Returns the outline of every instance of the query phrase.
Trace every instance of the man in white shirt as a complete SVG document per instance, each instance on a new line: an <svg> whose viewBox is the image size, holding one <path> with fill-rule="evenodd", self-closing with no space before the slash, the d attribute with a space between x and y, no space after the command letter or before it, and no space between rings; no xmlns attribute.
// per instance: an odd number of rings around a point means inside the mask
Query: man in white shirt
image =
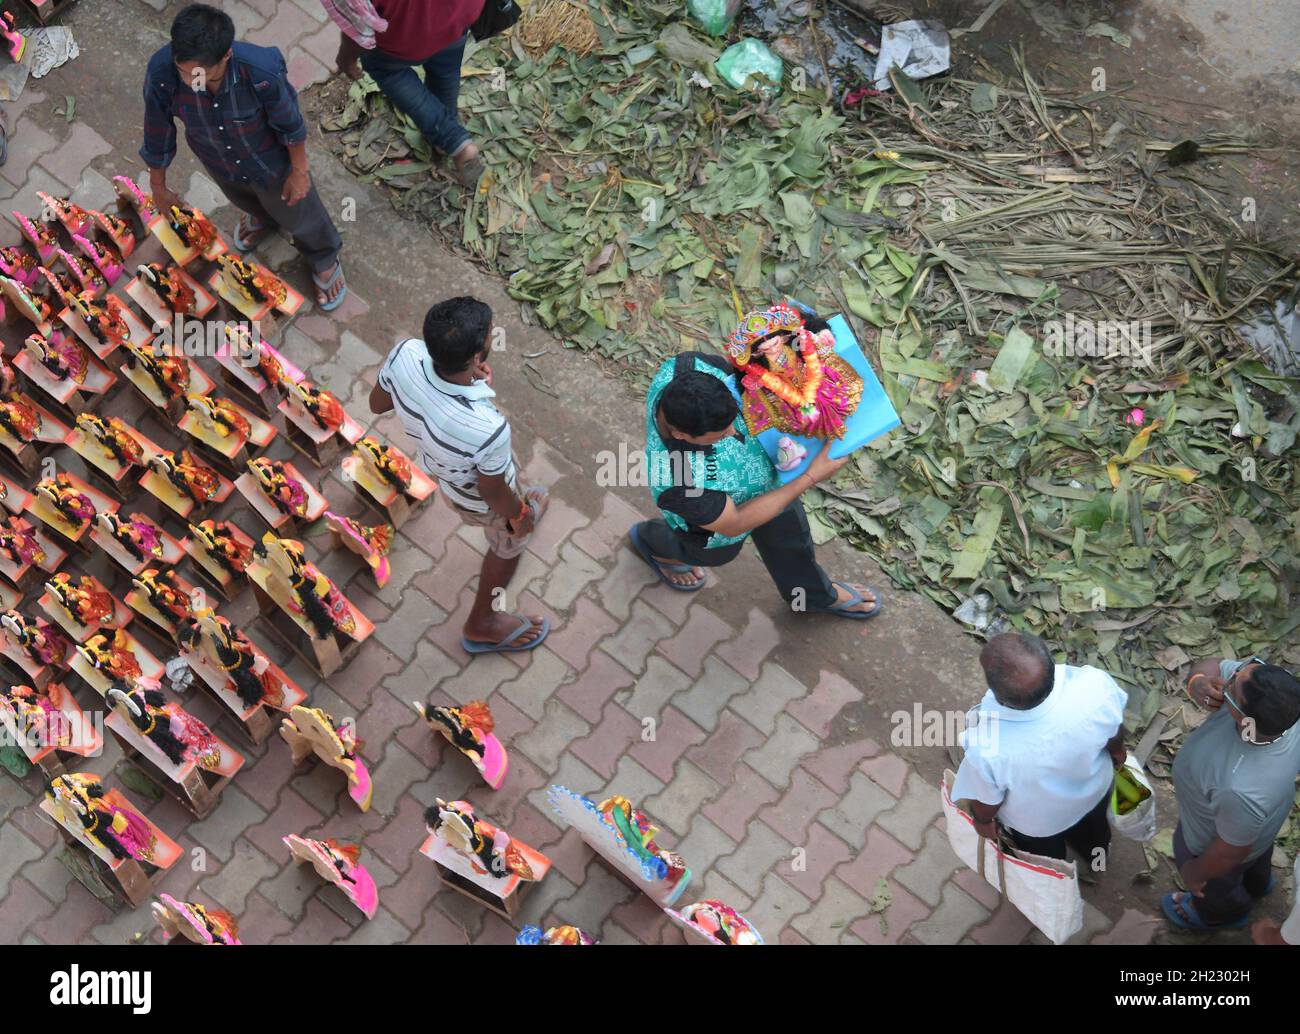
<svg viewBox="0 0 1300 1034"><path fill-rule="evenodd" d="M1089 666L1056 665L1044 641L1023 633L1006 633L990 639L979 657L990 690L969 716L969 726L960 739L966 752L953 785L952 798L970 800L978 833L996 841L1001 830L1016 848L1065 861L1070 847L1094 870L1104 869L1111 834L1107 813L1115 768L1125 762L1122 721L1127 695L1107 673Z"/></svg>
<svg viewBox="0 0 1300 1034"><path fill-rule="evenodd" d="M492 311L488 305L471 297L457 297L434 305L424 318L423 339L411 338L399 343L387 357L369 401L373 413L396 411L410 437L418 442L418 463L437 480L445 498L463 522L483 529L488 545L473 606L463 627L462 646L468 653L515 652L536 648L551 629L546 617L501 613L498 600L514 573L534 527L546 508L547 497L543 488L520 489L508 421L492 402L491 371L487 361L491 348Z"/></svg>

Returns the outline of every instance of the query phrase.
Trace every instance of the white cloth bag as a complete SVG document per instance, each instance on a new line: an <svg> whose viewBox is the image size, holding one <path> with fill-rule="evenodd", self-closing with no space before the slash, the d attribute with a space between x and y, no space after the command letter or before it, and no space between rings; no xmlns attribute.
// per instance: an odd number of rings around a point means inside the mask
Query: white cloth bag
<svg viewBox="0 0 1300 1034"><path fill-rule="evenodd" d="M958 857L997 890L1054 944L1061 944L1083 928L1083 903L1079 889L1076 864L1013 849L1005 851L976 832L973 819L966 802L954 803L949 794L955 776L951 770L945 770L941 789L949 841Z"/></svg>
<svg viewBox="0 0 1300 1034"><path fill-rule="evenodd" d="M1153 839L1157 831L1156 802L1154 792L1129 813L1121 815L1116 810L1115 791L1112 787L1112 797L1107 808L1108 819L1111 827L1116 833L1139 842L1147 842ZM1135 779L1149 790L1153 790L1151 784L1135 754L1128 752L1125 764Z"/></svg>

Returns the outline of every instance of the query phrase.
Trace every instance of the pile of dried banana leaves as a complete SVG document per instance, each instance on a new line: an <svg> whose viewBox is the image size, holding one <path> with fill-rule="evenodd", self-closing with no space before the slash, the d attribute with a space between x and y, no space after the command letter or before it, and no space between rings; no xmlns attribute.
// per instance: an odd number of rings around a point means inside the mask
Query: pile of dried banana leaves
<svg viewBox="0 0 1300 1034"><path fill-rule="evenodd" d="M896 582L963 614L971 627L1028 629L1122 679L1130 691L1130 727L1143 728L1163 709L1170 742L1195 718L1179 714L1178 677L1191 657L1260 654L1300 664L1300 485L1297 481L1298 387L1245 349L1236 329L1296 291L1296 268L1283 250L1262 241L1212 175L1221 157L1251 149L1253 142L1203 136L1195 162L1170 165L1171 141L1152 141L1115 96L1068 97L1039 85L1030 70L972 81L952 75L857 98L852 107L787 80L776 98L731 90L712 68L721 46L686 25L678 3L575 3L585 9L600 43L584 57L556 45L536 57L508 35L468 54L460 115L483 146L490 171L474 193L431 173L439 159L369 81L338 85L323 125L356 172L391 186L394 203L504 277L527 313L572 345L615 362L643 384L659 360L683 348L718 348L740 312L786 295L849 316L904 422L888 440L858 453L832 485L805 495L819 540L839 535L873 556ZM1134 331L1120 342L1104 328L1117 323Z"/></svg>

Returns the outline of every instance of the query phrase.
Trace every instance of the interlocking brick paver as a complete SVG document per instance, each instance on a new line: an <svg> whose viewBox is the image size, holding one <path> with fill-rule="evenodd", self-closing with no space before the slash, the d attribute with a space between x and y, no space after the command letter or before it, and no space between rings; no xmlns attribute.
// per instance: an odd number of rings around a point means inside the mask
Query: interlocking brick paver
<svg viewBox="0 0 1300 1034"><path fill-rule="evenodd" d="M809 911L793 920L792 926L813 944L837 944L852 922L869 909L868 903L835 877L831 876L826 879L821 895Z"/></svg>
<svg viewBox="0 0 1300 1034"><path fill-rule="evenodd" d="M202 878L200 886L203 893L237 916L243 911L245 901L253 889L260 883L278 873L287 863L289 857L288 850L282 844L280 853L269 856L249 842L241 840L235 843L232 859L214 876ZM294 830L284 830L285 834L299 832Z"/></svg>
<svg viewBox="0 0 1300 1034"><path fill-rule="evenodd" d="M830 829L851 845L861 849L865 843L866 831L881 813L895 804L895 799L861 773L855 772L850 779L850 788L837 805L818 814L817 818Z"/></svg>
<svg viewBox="0 0 1300 1034"><path fill-rule="evenodd" d="M869 914L851 924L850 931L864 943L877 945L905 943L914 924L928 917L931 913L930 907L891 879L888 883L890 902L883 912ZM874 888L869 900L875 900ZM909 943L917 943L914 936Z"/></svg>
<svg viewBox="0 0 1300 1034"><path fill-rule="evenodd" d="M760 811L758 817L795 844L801 844L807 837L809 827L817 813L834 804L838 798L834 793L801 770L796 769L790 777L788 787L780 800L773 805ZM766 766L756 763L755 755L750 755L746 761L757 770L772 774Z"/></svg>
<svg viewBox="0 0 1300 1034"><path fill-rule="evenodd" d="M408 943L415 944L459 945L469 944L469 938L463 926L454 920L435 904L427 907L423 914L421 926L411 935Z"/></svg>
<svg viewBox="0 0 1300 1034"><path fill-rule="evenodd" d="M638 599L632 605L629 618L620 630L601 644L601 648L634 673L640 675L646 671L646 659L656 643L674 634L675 627L668 619Z"/></svg>
<svg viewBox="0 0 1300 1034"><path fill-rule="evenodd" d="M885 754L863 760L858 768L896 797L902 797L905 790L907 777L910 770L906 762L896 754Z"/></svg>
<svg viewBox="0 0 1300 1034"><path fill-rule="evenodd" d="M644 734L633 743L629 750L630 755L665 782L672 780L677 762L688 748L705 741L706 733L673 707L668 707L663 710L653 730L653 738L647 738Z"/></svg>
<svg viewBox="0 0 1300 1034"><path fill-rule="evenodd" d="M762 745L746 755L743 760L757 771L761 771L773 784L783 788L789 785L792 773L801 758L814 752L819 743L813 735L787 715L782 714L777 717L774 731Z"/></svg>
<svg viewBox="0 0 1300 1034"><path fill-rule="evenodd" d="M655 649L678 668L694 678L702 673L705 661L715 646L735 635L735 631L730 625L707 608L700 606L692 612L691 620L683 624L678 634L658 642Z"/></svg>
<svg viewBox="0 0 1300 1034"><path fill-rule="evenodd" d="M1152 937L1161 924L1161 920L1159 916L1130 909L1126 909L1110 929L1093 937L1089 943L1096 944L1125 945L1143 945L1151 943ZM1019 912L1007 905L1007 910L1020 917ZM1026 927L1030 927L1029 923L1021 917Z"/></svg>
<svg viewBox="0 0 1300 1034"><path fill-rule="evenodd" d="M21 934L38 921L50 915L57 906L45 897L34 884L21 876L11 882L8 892L0 901L0 928L6 943L15 943Z"/></svg>
<svg viewBox="0 0 1300 1034"><path fill-rule="evenodd" d="M588 737L571 742L570 750L603 776L607 778L613 775L619 758L623 756L633 744L639 741L642 734L642 724L619 705L613 702L606 706L602 719Z"/></svg>
<svg viewBox="0 0 1300 1034"><path fill-rule="evenodd" d="M616 629L620 622L591 600L581 597L576 602L571 617L560 628L553 630L547 641L547 647L566 661L574 670L582 672L588 667L589 659L592 667L611 661L607 654L598 651L592 654L597 644Z"/></svg>
<svg viewBox="0 0 1300 1034"><path fill-rule="evenodd" d="M628 619L633 604L643 589L658 582L656 576L637 554L628 548L617 550L613 568L596 586L596 593L604 610L621 622Z"/></svg>
<svg viewBox="0 0 1300 1034"><path fill-rule="evenodd" d="M913 861L894 870L892 877L932 907L937 907L940 903L941 890L950 878L963 865L950 847L944 831L933 826L926 831L924 842Z"/></svg>
<svg viewBox="0 0 1300 1034"><path fill-rule="evenodd" d="M248 826L261 822L266 816L266 811L234 784L226 787L221 796L220 805L204 820L191 823L187 833L224 863L230 859L234 843Z"/></svg>
<svg viewBox="0 0 1300 1034"><path fill-rule="evenodd" d="M703 808L703 813L734 839L741 840L750 821L764 805L772 803L780 797L779 792L747 765L741 764L736 767L733 779L722 796Z"/></svg>
<svg viewBox="0 0 1300 1034"><path fill-rule="evenodd" d="M845 793L849 788L851 775L863 760L877 756L880 752L880 746L871 738L862 738L834 747L823 747L814 754L804 758L800 765L837 793Z"/></svg>
<svg viewBox="0 0 1300 1034"><path fill-rule="evenodd" d="M973 927L986 921L990 914L988 909L981 905L953 883L943 884L941 901L930 916L911 926L910 933L923 944L955 944L972 931Z"/></svg>
<svg viewBox="0 0 1300 1034"><path fill-rule="evenodd" d="M688 750L684 756L721 784L729 784L736 765L743 755L762 742L763 736L746 722L727 710L723 710L717 724L704 743ZM679 706L684 698L678 697L673 703Z"/></svg>
<svg viewBox="0 0 1300 1034"><path fill-rule="evenodd" d="M603 565L570 542L564 542L559 548L559 557L546 580L541 594L544 602L557 609L567 611L573 607L579 595L595 580L603 575L605 570Z"/></svg>
<svg viewBox="0 0 1300 1034"><path fill-rule="evenodd" d="M707 872L714 868L719 858L734 852L737 846L735 841L703 815L696 815L690 825L690 832L680 840L677 849L694 873ZM656 810L655 815L662 814L662 810Z"/></svg>
<svg viewBox="0 0 1300 1034"><path fill-rule="evenodd" d="M814 823L795 841L796 855L778 867L777 871L780 876L808 897L814 900L820 896L825 879L836 866L848 859L851 850L845 843L819 823ZM782 832L782 826L767 822L773 829Z"/></svg>
<svg viewBox="0 0 1300 1034"><path fill-rule="evenodd" d="M690 827L692 818L705 802L720 794L722 787L688 761L682 761L666 784L664 790L645 802L644 809L655 815L658 822L681 837Z"/></svg>
<svg viewBox="0 0 1300 1034"><path fill-rule="evenodd" d="M687 676L658 656L651 656L646 665L645 673L638 678L631 692L620 691L616 697L628 712L640 719L658 716L668 702L686 689L689 683Z"/></svg>
<svg viewBox="0 0 1300 1034"><path fill-rule="evenodd" d="M890 874L899 866L909 864L915 857L915 853L874 824L868 828L864 845L856 854L852 861L838 867L836 875L859 894L869 899L874 896L877 880Z"/></svg>
<svg viewBox="0 0 1300 1034"><path fill-rule="evenodd" d="M629 551L627 535L632 525L645 519L644 515L619 496L611 492L604 492L601 502L602 513L586 527L573 533L571 541L590 556L600 558L612 556L616 550Z"/></svg>
<svg viewBox="0 0 1300 1034"><path fill-rule="evenodd" d="M782 929L788 926L796 916L806 913L812 906L811 900L775 873L768 873L763 879L760 891L744 909L744 915L764 938L766 943L772 943Z"/></svg>
<svg viewBox="0 0 1300 1034"><path fill-rule="evenodd" d="M717 655L750 681L758 679L763 661L780 639L780 630L770 617L756 608L750 608L745 627L735 639L719 647L716 651Z"/></svg>
<svg viewBox="0 0 1300 1034"><path fill-rule="evenodd" d="M703 728L716 735L720 714L730 701L750 689L750 683L724 662L711 655L705 661L702 674L696 678L688 690L673 698L674 705ZM651 665L657 658L651 657Z"/></svg>
<svg viewBox="0 0 1300 1034"><path fill-rule="evenodd" d="M989 920L971 929L969 935L971 939L980 944L1020 944L1034 928L1019 910L1008 902L993 909ZM1152 925L1158 923L1158 919L1152 915L1145 917Z"/></svg>
<svg viewBox="0 0 1300 1034"><path fill-rule="evenodd" d="M914 771L908 777L904 794L895 806L879 817L879 824L903 843L914 849L919 849L931 823L943 813L939 789Z"/></svg>
<svg viewBox="0 0 1300 1034"><path fill-rule="evenodd" d="M59 907L30 925L29 932L47 944L68 945L82 943L89 939L90 931L110 920L113 915L112 909L96 898L79 883L70 884L67 900Z"/></svg>
<svg viewBox="0 0 1300 1034"><path fill-rule="evenodd" d="M349 935L352 929L349 923L319 900L311 900L303 910L302 917L289 934L272 942L278 944L297 944L310 945L329 944Z"/></svg>
<svg viewBox="0 0 1300 1034"><path fill-rule="evenodd" d="M846 706L862 699L862 693L842 676L834 672L823 670L817 684L807 696L790 704L788 712L820 738L829 735L832 720Z"/></svg>
<svg viewBox="0 0 1300 1034"><path fill-rule="evenodd" d="M616 794L627 797L639 807L641 802L661 792L665 786L664 782L631 757L624 755L619 761L614 776L606 782L599 797L588 794L598 802L601 798ZM649 815L654 822L655 816Z"/></svg>
<svg viewBox="0 0 1300 1034"><path fill-rule="evenodd" d="M608 701L620 690L630 688L636 680L632 674L606 654L598 653L593 656L587 669L572 681L558 688L555 695L589 722L598 722Z"/></svg>
<svg viewBox="0 0 1300 1034"><path fill-rule="evenodd" d="M541 718L533 729L516 739L514 746L545 771L553 771L560 762L560 758L574 741L588 734L592 727L560 700L551 699L545 702Z"/></svg>
<svg viewBox="0 0 1300 1034"><path fill-rule="evenodd" d="M788 840L762 823L757 821L750 823L735 852L719 860L716 866L717 870L750 895L757 895L762 886L764 876L788 865L793 855L794 847Z"/></svg>
<svg viewBox="0 0 1300 1034"><path fill-rule="evenodd" d="M573 672L566 662L554 653L544 644L531 651L532 662L527 671L501 683L497 691L523 712L535 720L541 720L548 700L554 695L556 687L573 677Z"/></svg>
<svg viewBox="0 0 1300 1034"><path fill-rule="evenodd" d="M6 822L0 826L0 898L7 894L10 881L25 865L40 857L42 853L40 846L19 830L15 824Z"/></svg>
<svg viewBox="0 0 1300 1034"><path fill-rule="evenodd" d="M806 686L780 666L772 663L764 664L760 674L754 674L742 667L737 667L730 658L725 658L742 676L750 679L752 684L750 689L730 701L729 706L737 713L765 734L770 735L776 731L776 718L787 710L791 702L805 696L808 691Z"/></svg>

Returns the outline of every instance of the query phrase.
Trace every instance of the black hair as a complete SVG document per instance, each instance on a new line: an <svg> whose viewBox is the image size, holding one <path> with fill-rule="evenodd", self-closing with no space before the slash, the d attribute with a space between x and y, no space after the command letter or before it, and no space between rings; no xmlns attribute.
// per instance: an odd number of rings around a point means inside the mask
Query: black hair
<svg viewBox="0 0 1300 1034"><path fill-rule="evenodd" d="M720 432L727 429L737 416L739 408L735 398L722 379L701 371L690 371L672 379L660 394L659 410L670 427L693 437Z"/></svg>
<svg viewBox="0 0 1300 1034"><path fill-rule="evenodd" d="M171 31L172 56L175 62L197 61L206 67L216 64L231 50L235 36L235 27L231 17L215 7L205 4L191 4L178 13L172 24Z"/></svg>
<svg viewBox="0 0 1300 1034"><path fill-rule="evenodd" d="M1045 642L1036 636L1018 632L1011 632L998 635L989 640L980 655L980 662L990 687L999 703L1012 709L1029 710L1043 702L1054 687L1055 663Z"/></svg>
<svg viewBox="0 0 1300 1034"><path fill-rule="evenodd" d="M1243 686L1241 704L1245 714L1253 718L1258 736L1270 738L1283 734L1300 720L1300 680L1285 669L1271 664L1262 664L1251 669Z"/></svg>
<svg viewBox="0 0 1300 1034"><path fill-rule="evenodd" d="M428 310L423 323L423 339L436 370L447 373L459 373L467 370L473 359L485 350L492 319L492 310L487 304L470 296L460 296L437 303Z"/></svg>

